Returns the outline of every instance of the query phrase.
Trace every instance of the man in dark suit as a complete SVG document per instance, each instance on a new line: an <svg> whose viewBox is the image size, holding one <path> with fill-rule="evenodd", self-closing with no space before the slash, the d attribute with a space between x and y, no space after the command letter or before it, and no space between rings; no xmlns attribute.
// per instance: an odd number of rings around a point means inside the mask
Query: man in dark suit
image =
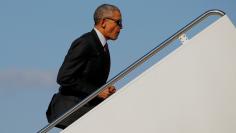
<svg viewBox="0 0 236 133"><path fill-rule="evenodd" d="M121 12L116 6L107 4L103 4L96 9L94 15L94 19L95 25L93 30L83 35L74 41L71 46L58 73L57 81L60 86L59 92L54 95L49 105L48 109L46 113L48 121L51 122L53 121L80 102L85 98L94 92L106 83L109 74L110 68L110 57L109 50L107 44L107 40L116 40L122 28L121 16ZM77 111L71 115L63 121L55 126L63 129L65 128L94 107L114 93L116 90L114 86L109 86L96 97Z"/></svg>

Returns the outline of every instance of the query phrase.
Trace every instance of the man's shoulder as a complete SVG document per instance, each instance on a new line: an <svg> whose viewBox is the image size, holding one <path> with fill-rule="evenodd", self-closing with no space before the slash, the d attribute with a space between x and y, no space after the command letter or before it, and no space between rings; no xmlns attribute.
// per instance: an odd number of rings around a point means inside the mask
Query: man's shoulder
<svg viewBox="0 0 236 133"><path fill-rule="evenodd" d="M84 48L89 49L87 48L91 49L93 47L94 41L95 41L94 36L92 32L93 31L89 32L88 32L82 35L73 41L71 45L70 49L79 48Z"/></svg>
<svg viewBox="0 0 236 133"><path fill-rule="evenodd" d="M92 31L85 33L78 38L85 39L93 37L93 35Z"/></svg>
<svg viewBox="0 0 236 133"><path fill-rule="evenodd" d="M75 39L73 42L80 40L85 40L91 37L91 33L90 32L86 32L88 33L85 33Z"/></svg>
<svg viewBox="0 0 236 133"><path fill-rule="evenodd" d="M80 42L86 43L90 43L90 42L95 40L95 37L93 31L85 33L76 39L74 40L72 44Z"/></svg>

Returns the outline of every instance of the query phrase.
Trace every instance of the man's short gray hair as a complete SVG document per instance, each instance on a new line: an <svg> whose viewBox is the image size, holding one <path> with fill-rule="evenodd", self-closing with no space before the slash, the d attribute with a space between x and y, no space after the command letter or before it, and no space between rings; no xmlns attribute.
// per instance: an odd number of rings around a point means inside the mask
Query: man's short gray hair
<svg viewBox="0 0 236 133"><path fill-rule="evenodd" d="M96 25L101 19L106 18L112 17L114 11L118 11L120 12L119 8L113 5L107 4L103 4L101 5L95 10L94 15L94 21Z"/></svg>

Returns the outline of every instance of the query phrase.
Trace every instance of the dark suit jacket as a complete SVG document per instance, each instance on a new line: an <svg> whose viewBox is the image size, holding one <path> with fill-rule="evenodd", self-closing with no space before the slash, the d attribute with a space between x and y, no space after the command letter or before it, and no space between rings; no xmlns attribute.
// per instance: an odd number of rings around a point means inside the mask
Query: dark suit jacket
<svg viewBox="0 0 236 133"><path fill-rule="evenodd" d="M83 35L79 38L74 41L71 46L58 73L57 81L61 86L61 90L70 93L73 95L82 93L86 95L88 95L95 91L98 88L105 84L109 74L110 68L110 60L109 51L105 52L103 47L95 31L93 29L92 31Z"/></svg>
<svg viewBox="0 0 236 133"><path fill-rule="evenodd" d="M110 58L108 49L106 53L95 31L93 29L92 31L83 35L74 41L71 46L58 73L57 81L60 86L59 93L54 95L50 103L46 114L49 122L51 122L67 111L72 107L77 104L100 87L105 84L109 74L110 68ZM101 99L97 98L93 100L84 107L87 109L81 109L82 111L76 115L75 119L73 115L73 120L69 120L70 122L65 124L61 123L56 127L64 128L80 117L82 115L87 111L102 101Z"/></svg>

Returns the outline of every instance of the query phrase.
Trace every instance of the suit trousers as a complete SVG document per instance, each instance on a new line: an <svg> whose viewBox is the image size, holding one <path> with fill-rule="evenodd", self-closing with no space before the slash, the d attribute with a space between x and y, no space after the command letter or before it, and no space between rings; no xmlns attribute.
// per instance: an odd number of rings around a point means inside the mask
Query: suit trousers
<svg viewBox="0 0 236 133"><path fill-rule="evenodd" d="M73 96L68 96L62 95L59 91L59 93L54 94L50 103L47 110L46 115L49 123L53 122L55 120L66 112L73 107L83 100L84 98L77 97ZM64 129L75 121L90 110L95 107L98 103L94 104L88 103L81 107L80 109L73 113L61 122L60 123L55 126L62 129Z"/></svg>

